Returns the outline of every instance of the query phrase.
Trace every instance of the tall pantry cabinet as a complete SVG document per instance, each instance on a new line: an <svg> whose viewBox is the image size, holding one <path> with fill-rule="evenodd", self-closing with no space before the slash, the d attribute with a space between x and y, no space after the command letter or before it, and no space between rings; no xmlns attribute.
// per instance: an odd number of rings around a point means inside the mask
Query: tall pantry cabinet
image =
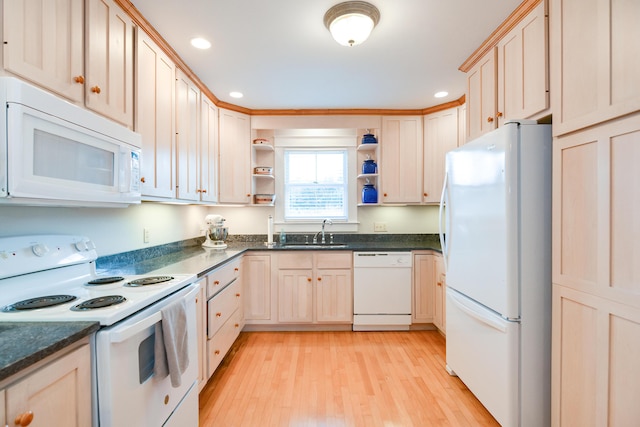
<svg viewBox="0 0 640 427"><path fill-rule="evenodd" d="M637 166L640 162L640 70L640 2L608 0L550 0L551 29L552 99L554 141L553 164L553 249L552 376L552 426L617 426L640 425L640 408L636 397L640 395L640 366L637 362L640 345L640 173Z"/></svg>

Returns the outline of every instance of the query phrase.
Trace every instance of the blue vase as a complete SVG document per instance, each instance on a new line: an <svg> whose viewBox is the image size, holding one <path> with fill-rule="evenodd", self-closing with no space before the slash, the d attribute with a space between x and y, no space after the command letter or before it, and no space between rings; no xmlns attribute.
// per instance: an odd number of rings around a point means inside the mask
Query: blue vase
<svg viewBox="0 0 640 427"><path fill-rule="evenodd" d="M362 203L377 203L378 199L378 196L377 191L373 184L366 184L363 186L362 193Z"/></svg>

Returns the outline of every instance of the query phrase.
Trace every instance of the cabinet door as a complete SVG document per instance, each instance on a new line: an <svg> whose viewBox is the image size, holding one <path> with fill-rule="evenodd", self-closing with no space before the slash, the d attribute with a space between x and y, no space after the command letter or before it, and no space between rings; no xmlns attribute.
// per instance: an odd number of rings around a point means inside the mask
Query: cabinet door
<svg viewBox="0 0 640 427"><path fill-rule="evenodd" d="M244 319L249 323L256 320L263 321L271 320L271 274L270 265L271 259L270 255L245 255L243 259L244 265L243 273L244 295L243 299L244 303Z"/></svg>
<svg viewBox="0 0 640 427"><path fill-rule="evenodd" d="M28 411L32 411L34 425L54 425L64 427L82 427L91 425L92 419L90 354L89 345L84 345L68 354L57 359L6 389L6 420L14 420L22 414Z"/></svg>
<svg viewBox="0 0 640 427"><path fill-rule="evenodd" d="M422 199L422 161L423 143L422 116L417 116L383 117L382 122L381 155L380 166L382 196L381 201L385 203L420 203Z"/></svg>
<svg viewBox="0 0 640 427"><path fill-rule="evenodd" d="M282 323L309 323L313 322L313 270L280 269L278 273L278 321Z"/></svg>
<svg viewBox="0 0 640 427"><path fill-rule="evenodd" d="M315 295L316 317L316 322L345 322L349 323L353 321L352 273L350 269L317 269L316 274L315 283L316 291Z"/></svg>
<svg viewBox="0 0 640 427"><path fill-rule="evenodd" d="M467 112L467 118L466 122L467 130L467 140L470 141L475 138L496 128L497 122L495 118L496 110L496 51L494 47L467 73L467 92L466 96Z"/></svg>
<svg viewBox="0 0 640 427"><path fill-rule="evenodd" d="M430 254L415 254L413 268L413 300L412 323L430 323L434 322L435 295L435 285L434 287L435 272L434 255Z"/></svg>
<svg viewBox="0 0 640 427"><path fill-rule="evenodd" d="M228 110L220 109L219 132L219 148L220 152L219 175L219 202L226 203L248 204L251 200L250 147L250 116Z"/></svg>
<svg viewBox="0 0 640 427"><path fill-rule="evenodd" d="M85 66L86 74L85 105L89 108L129 127L133 127L133 23L127 14L112 0L87 0L86 19L86 57Z"/></svg>
<svg viewBox="0 0 640 427"><path fill-rule="evenodd" d="M176 72L176 137L177 159L177 185L176 198L195 201L199 200L198 186L198 160L200 109L200 90L179 68Z"/></svg>
<svg viewBox="0 0 640 427"><path fill-rule="evenodd" d="M175 198L175 104L174 100L175 92L175 65L163 51L143 31L137 30L136 67L136 94L135 129L142 137L141 175L142 187L142 195L147 196L169 198Z"/></svg>
<svg viewBox="0 0 640 427"><path fill-rule="evenodd" d="M551 86L554 135L560 135L598 123L640 110L640 26L638 22L640 15L640 1L588 0L555 0L550 3L551 26L550 55L554 69L551 75Z"/></svg>
<svg viewBox="0 0 640 427"><path fill-rule="evenodd" d="M3 54L4 68L74 101L82 102L84 91L84 66L83 37L84 0L60 0L55 2L48 0L27 0L23 1L3 1L3 11L4 45Z"/></svg>
<svg viewBox="0 0 640 427"><path fill-rule="evenodd" d="M446 333L446 276L443 259L441 255L434 255L434 281L435 279L434 318L433 323L442 333Z"/></svg>
<svg viewBox="0 0 640 427"><path fill-rule="evenodd" d="M423 202L428 203L439 203L443 184L445 169L445 157L447 152L457 147L458 141L458 108L454 108L424 116L424 167Z"/></svg>
<svg viewBox="0 0 640 427"><path fill-rule="evenodd" d="M217 202L218 186L217 172L218 164L218 109L206 96L202 96L201 107L201 126L199 158L199 186L198 191L200 195L200 200L206 202Z"/></svg>
<svg viewBox="0 0 640 427"><path fill-rule="evenodd" d="M544 2L541 3L532 11L497 44L498 69L498 103L497 114L498 126L502 125L507 119L525 119L548 108L549 100L548 86L547 21Z"/></svg>

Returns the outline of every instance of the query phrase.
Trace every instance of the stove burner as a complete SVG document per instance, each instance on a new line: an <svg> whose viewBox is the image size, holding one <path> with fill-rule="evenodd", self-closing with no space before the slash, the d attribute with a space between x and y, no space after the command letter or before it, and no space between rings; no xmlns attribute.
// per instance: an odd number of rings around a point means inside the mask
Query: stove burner
<svg viewBox="0 0 640 427"><path fill-rule="evenodd" d="M146 277L130 281L129 283L125 284L125 286L132 287L137 287L156 284L162 283L168 281L175 279L170 276L149 276L151 277Z"/></svg>
<svg viewBox="0 0 640 427"><path fill-rule="evenodd" d="M126 301L125 297L118 295L110 295L91 299L76 305L71 308L72 311L83 311L101 308L112 306Z"/></svg>
<svg viewBox="0 0 640 427"><path fill-rule="evenodd" d="M124 280L124 277L116 276L112 276L114 277L104 277L95 279L88 282L87 281L87 285L100 285L109 284L117 282Z"/></svg>
<svg viewBox="0 0 640 427"><path fill-rule="evenodd" d="M70 295L53 295L49 296L38 297L20 301L7 306L2 309L3 312L12 312L23 311L56 306L75 300L77 297Z"/></svg>

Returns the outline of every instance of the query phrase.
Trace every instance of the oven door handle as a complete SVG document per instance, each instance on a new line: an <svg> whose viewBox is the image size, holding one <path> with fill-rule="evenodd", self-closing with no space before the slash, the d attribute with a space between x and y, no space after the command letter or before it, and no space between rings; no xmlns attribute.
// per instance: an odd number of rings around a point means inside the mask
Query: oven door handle
<svg viewBox="0 0 640 427"><path fill-rule="evenodd" d="M162 315L159 311L148 317L147 317L119 331L115 331L110 334L110 339L111 343L117 343L122 342L135 335L141 331L149 327L162 320Z"/></svg>
<svg viewBox="0 0 640 427"><path fill-rule="evenodd" d="M162 321L162 314L159 308L158 310L149 316L145 317L138 321L119 330L110 331L109 337L110 343L117 343L122 342L135 335L158 322ZM179 299L187 299L195 298L195 296L199 290L200 285L196 286L192 284L173 295L177 298L171 300L177 301ZM184 295L176 295L182 293Z"/></svg>

